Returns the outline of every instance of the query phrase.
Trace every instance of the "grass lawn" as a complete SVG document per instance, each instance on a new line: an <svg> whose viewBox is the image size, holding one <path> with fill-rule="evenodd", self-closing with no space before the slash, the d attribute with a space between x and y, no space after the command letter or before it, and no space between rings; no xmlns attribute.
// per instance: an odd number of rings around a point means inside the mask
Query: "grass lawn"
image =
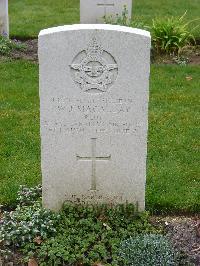
<svg viewBox="0 0 200 266"><path fill-rule="evenodd" d="M10 24L10 32L12 37L25 38L36 37L41 29L66 24L79 23L79 0L31 0L18 0L9 2ZM179 16L183 15L186 10L187 12L187 19L192 20L200 17L200 7L199 0L152 0L134 0L133 9L133 17L136 21L143 22L146 24L151 24L151 19L155 17L172 16L170 15ZM195 32L196 36L200 37L200 26ZM192 27L200 23L200 21L192 22Z"/></svg>
<svg viewBox="0 0 200 266"><path fill-rule="evenodd" d="M40 172L40 155L39 132L39 111L38 88L38 66L35 64L22 61L10 61L1 63L0 61L0 75L1 79L0 86L0 100L1 104L0 109L1 118L0 123L1 124L0 131L1 140L0 145L0 178L1 182L0 189L0 203L8 203L13 202L16 196L16 192L20 184L27 184L31 186L41 181Z"/></svg>
<svg viewBox="0 0 200 266"><path fill-rule="evenodd" d="M200 192L199 188L197 152L198 145L197 126L198 90L200 87L200 82L199 78L200 66L188 66L184 67L176 66L159 66L153 65L151 72L150 105L149 126L148 155L148 171L146 201L148 210L156 212L166 211L181 212L196 212L200 211ZM0 125L1 123L0 133L1 137L0 148L0 175L1 180L0 193L0 204L10 204L15 202L17 189L22 183L31 186L41 182L40 163L39 115L38 76L38 65L30 62L18 60L20 61L5 61L0 63L0 73L1 81L0 86L1 116Z"/></svg>

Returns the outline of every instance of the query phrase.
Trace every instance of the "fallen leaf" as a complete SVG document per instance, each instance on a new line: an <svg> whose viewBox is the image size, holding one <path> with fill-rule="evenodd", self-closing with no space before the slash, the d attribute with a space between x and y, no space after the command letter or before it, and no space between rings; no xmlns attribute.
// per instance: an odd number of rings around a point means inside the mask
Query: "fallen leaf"
<svg viewBox="0 0 200 266"><path fill-rule="evenodd" d="M192 76L186 76L186 80L189 81L193 79Z"/></svg>
<svg viewBox="0 0 200 266"><path fill-rule="evenodd" d="M91 266L105 266L103 264L96 262L98 263L95 263Z"/></svg>
<svg viewBox="0 0 200 266"><path fill-rule="evenodd" d="M28 266L38 266L38 264L36 260L34 259L29 259L28 264Z"/></svg>
<svg viewBox="0 0 200 266"><path fill-rule="evenodd" d="M40 236L38 236L34 239L34 243L35 242L40 245L43 241L42 240Z"/></svg>
<svg viewBox="0 0 200 266"><path fill-rule="evenodd" d="M107 230L111 230L111 227L109 226L105 223L103 223L103 226L106 227Z"/></svg>

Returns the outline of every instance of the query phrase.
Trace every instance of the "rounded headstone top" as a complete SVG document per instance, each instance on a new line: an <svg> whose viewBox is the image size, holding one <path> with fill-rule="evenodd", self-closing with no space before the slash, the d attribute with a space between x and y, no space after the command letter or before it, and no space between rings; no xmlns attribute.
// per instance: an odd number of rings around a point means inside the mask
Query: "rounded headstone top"
<svg viewBox="0 0 200 266"><path fill-rule="evenodd" d="M142 36L146 37L151 38L150 33L151 32L147 31L141 29L123 26L106 24L75 24L73 25L67 25L49 28L48 29L44 29L40 31L39 36L41 36L55 33L62 32L70 31L83 30L104 30L111 31L124 32L131 33Z"/></svg>

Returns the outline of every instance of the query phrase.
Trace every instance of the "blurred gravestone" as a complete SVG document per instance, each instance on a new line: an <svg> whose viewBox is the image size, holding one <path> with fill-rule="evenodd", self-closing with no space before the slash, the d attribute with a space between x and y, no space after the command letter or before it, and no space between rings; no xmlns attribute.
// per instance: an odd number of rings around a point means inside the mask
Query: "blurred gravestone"
<svg viewBox="0 0 200 266"><path fill-rule="evenodd" d="M6 36L9 37L9 28L8 11L8 0L0 0L0 35Z"/></svg>
<svg viewBox="0 0 200 266"><path fill-rule="evenodd" d="M121 16L125 6L127 11L127 16L130 20L131 16L132 10L132 0L80 0L80 23L86 24L90 24L103 23L104 21L103 17L112 15L112 18L115 19L117 15Z"/></svg>

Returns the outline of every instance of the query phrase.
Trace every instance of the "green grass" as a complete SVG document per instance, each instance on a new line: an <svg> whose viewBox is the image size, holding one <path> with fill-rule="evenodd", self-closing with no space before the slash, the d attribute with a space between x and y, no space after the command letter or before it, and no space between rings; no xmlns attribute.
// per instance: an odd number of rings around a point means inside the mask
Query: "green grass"
<svg viewBox="0 0 200 266"><path fill-rule="evenodd" d="M35 64L23 61L8 61L6 62L0 63L0 75L1 79L0 86L0 115L0 125L1 123L0 132L1 139L0 146L0 178L1 182L0 189L0 203L11 203L15 200L17 191L20 184L28 184L30 187L40 181L40 157L39 134L39 110L38 87L38 66Z"/></svg>
<svg viewBox="0 0 200 266"><path fill-rule="evenodd" d="M200 181L198 155L198 139L199 111L198 107L200 103L199 98L200 79L199 78L200 66L189 66L185 67L175 66L153 66L151 74L150 106L149 123L148 160L147 199L147 207L155 212L158 210L176 212L177 210L185 212L189 211L200 211ZM192 77L192 80L187 80L186 77Z"/></svg>
<svg viewBox="0 0 200 266"><path fill-rule="evenodd" d="M53 0L19 0L15 1L10 1L9 5L10 19L10 31L12 37L28 38L37 36L40 30L46 28L59 25L79 23L79 0L56 0L56 2ZM134 0L133 11L133 17L136 21L143 22L146 24L151 24L152 18L167 16L181 16L187 11L186 19L192 20L200 17L200 9L199 0L162 0ZM196 36L200 37L200 28L195 31ZM199 24L200 21L196 21L192 26Z"/></svg>
<svg viewBox="0 0 200 266"><path fill-rule="evenodd" d="M200 211L200 180L198 174L198 163L197 159L198 145L197 127L198 125L198 96L200 85L199 74L200 70L200 66L188 66L184 67L176 66L159 66L153 65L151 72L150 104L149 125L148 156L148 171L146 201L148 210L156 212L164 211L173 212L196 212ZM38 65L33 63L19 60L21 61L9 61L1 62L0 67L0 73L1 81L0 85L1 99L1 107L0 134L1 138L0 147L0 176L1 181L0 190L0 204L10 204L15 202L17 190L20 184L25 184L31 186L41 182L40 163L39 115L38 76ZM193 80L186 80L186 76L191 76Z"/></svg>
<svg viewBox="0 0 200 266"><path fill-rule="evenodd" d="M35 0L19 0L15 1L10 1L9 5L10 7L10 32L11 36L15 37L26 38L32 37L37 37L40 30L46 28L67 24L79 23L79 0L39 0L41 1Z"/></svg>

